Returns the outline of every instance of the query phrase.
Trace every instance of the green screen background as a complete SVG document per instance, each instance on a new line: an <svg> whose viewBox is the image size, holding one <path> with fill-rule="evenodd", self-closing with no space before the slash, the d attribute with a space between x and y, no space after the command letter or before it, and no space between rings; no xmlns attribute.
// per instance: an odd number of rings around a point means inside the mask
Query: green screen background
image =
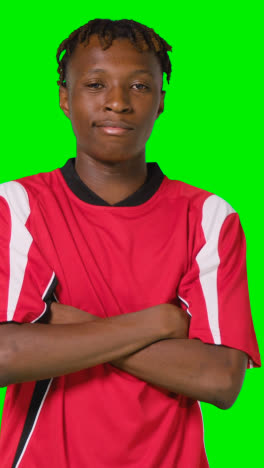
<svg viewBox="0 0 264 468"><path fill-rule="evenodd" d="M177 5L170 1L163 5L148 2L130 4L126 7L102 1L95 7L89 3L77 1L66 6L49 2L38 11L32 6L17 3L4 7L0 34L2 71L0 75L1 93L1 133L0 154L1 162L0 183L40 172L50 171L63 165L67 159L76 155L76 140L70 122L60 109L56 54L59 44L74 30L94 18L132 19L151 27L174 48L169 54L172 65L171 80L169 86L164 73L163 79L166 92L164 113L158 118L146 147L146 162L157 161L163 172L171 179L181 180L214 193L228 201L239 214L246 235L248 278L253 320L261 354L263 353L263 320L261 297L263 289L262 277L263 201L263 69L263 16L258 3L251 2L249 7L237 2L192 3ZM242 389L233 407L225 411L201 402L204 422L204 440L209 463L211 468L258 466L262 456L264 411L261 402L264 381L262 368L247 370ZM6 389L0 390L0 415L3 407Z"/></svg>

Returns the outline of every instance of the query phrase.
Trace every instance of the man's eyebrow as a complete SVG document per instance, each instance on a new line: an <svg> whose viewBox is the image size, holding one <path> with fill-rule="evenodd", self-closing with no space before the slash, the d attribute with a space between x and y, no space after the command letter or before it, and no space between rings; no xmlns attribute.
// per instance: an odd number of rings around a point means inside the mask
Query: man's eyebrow
<svg viewBox="0 0 264 468"><path fill-rule="evenodd" d="M133 70L130 74L130 76L140 73L148 74L154 78L154 77L153 73L149 70L145 69L136 69L138 70ZM85 74L97 72L107 72L107 70L99 68L96 68L92 69L88 69L85 73Z"/></svg>

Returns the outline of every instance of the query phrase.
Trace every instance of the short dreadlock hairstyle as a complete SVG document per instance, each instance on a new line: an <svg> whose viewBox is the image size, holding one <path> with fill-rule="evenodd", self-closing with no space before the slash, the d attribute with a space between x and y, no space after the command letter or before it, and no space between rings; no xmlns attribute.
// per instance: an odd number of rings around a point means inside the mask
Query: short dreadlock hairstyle
<svg viewBox="0 0 264 468"><path fill-rule="evenodd" d="M169 84L171 72L171 63L168 55L168 51L172 51L172 47L151 28L133 20L120 20L98 19L98 18L88 22L71 33L68 38L63 41L58 48L56 56L59 66L57 70L61 78L56 82L60 86L67 87L67 67L70 57L73 53L77 45L81 43L88 45L91 34L97 34L103 51L111 46L113 40L117 38L128 38L138 51L142 52L150 50L154 52L160 62L161 70L167 74L167 81ZM60 55L65 50L67 51L60 60Z"/></svg>

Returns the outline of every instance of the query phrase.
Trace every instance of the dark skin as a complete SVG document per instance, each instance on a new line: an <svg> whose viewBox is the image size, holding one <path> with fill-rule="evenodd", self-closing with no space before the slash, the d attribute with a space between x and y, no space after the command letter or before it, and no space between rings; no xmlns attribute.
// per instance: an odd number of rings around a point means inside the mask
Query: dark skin
<svg viewBox="0 0 264 468"><path fill-rule="evenodd" d="M67 88L60 87L60 107L71 122L77 141L76 170L83 182L100 197L112 205L126 198L137 190L146 181L147 167L145 159L145 145L152 131L155 122L164 109L165 91L162 91L162 71L158 60L153 52L139 53L128 39L116 39L108 50L102 50L98 37L93 35L88 46L78 45L70 61L66 78ZM144 380L201 401L206 401L223 409L230 408L236 399L243 383L248 357L244 352L224 346L209 345L197 340L188 340L186 331L188 327L183 328L182 339L161 340L133 354L112 363L116 366ZM75 323L94 319L91 314L85 316L86 312L53 303L51 308L52 314L50 324ZM121 136L107 135L94 126L96 120L124 120L132 126L132 130ZM146 69L150 74L130 74L137 69ZM92 68L104 69L104 72L91 72ZM175 307L175 313L182 314L179 308ZM186 316L186 326L189 320Z"/></svg>
<svg viewBox="0 0 264 468"><path fill-rule="evenodd" d="M114 40L110 49L102 50L97 35L92 35L89 44L85 47L81 44L77 46L69 64L68 75L66 79L68 90L60 86L60 107L71 122L77 141L76 171L85 184L98 195L109 203L114 204L134 193L144 182L147 176L147 167L145 159L145 145L151 134L155 121L163 111L165 93L162 89L162 71L158 60L153 52L147 52L139 53L128 39L122 39ZM93 123L99 120L124 120L130 123L134 129L121 136L103 134ZM132 72L138 69L145 69L153 75L137 73L131 77ZM105 69L105 72L89 72L94 68ZM96 82L100 84L91 85Z"/></svg>
<svg viewBox="0 0 264 468"><path fill-rule="evenodd" d="M204 343L197 339L188 339L190 316L172 302L170 305L171 311L176 316L173 320L175 331L170 334L170 338L156 342L134 353L110 362L114 366L135 376L144 381L177 394L182 394L193 400L203 401L214 405L221 409L228 409L233 405L239 393L243 383L247 362L247 355L242 351L224 346L218 346ZM95 315L73 307L53 302L51 305L48 323L54 325L86 323L95 320L105 320Z"/></svg>

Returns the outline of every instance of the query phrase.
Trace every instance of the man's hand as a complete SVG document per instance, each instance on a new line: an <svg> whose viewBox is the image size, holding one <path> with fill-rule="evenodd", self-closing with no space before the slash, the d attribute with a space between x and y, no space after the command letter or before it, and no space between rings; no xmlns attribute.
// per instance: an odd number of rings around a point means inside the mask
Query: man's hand
<svg viewBox="0 0 264 468"><path fill-rule="evenodd" d="M163 306L164 315L160 322L161 323L166 323L167 329L172 330L167 339L177 338L180 339L184 339L188 338L190 319L189 314L172 303L161 304ZM50 313L47 324L74 324L87 322L100 319L102 318L74 307L62 304L53 301L50 308ZM117 359L108 363L123 370L124 366L123 360Z"/></svg>

